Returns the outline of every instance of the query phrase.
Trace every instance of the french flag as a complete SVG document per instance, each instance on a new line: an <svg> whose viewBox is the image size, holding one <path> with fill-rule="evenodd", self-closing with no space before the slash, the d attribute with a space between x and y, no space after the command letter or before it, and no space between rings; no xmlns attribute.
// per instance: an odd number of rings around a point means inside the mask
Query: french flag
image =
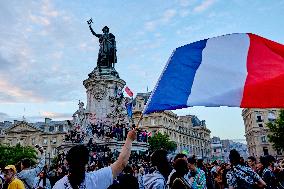
<svg viewBox="0 0 284 189"><path fill-rule="evenodd" d="M133 97L133 93L130 89L130 88L126 86L125 91L128 95L128 96Z"/></svg>
<svg viewBox="0 0 284 189"><path fill-rule="evenodd" d="M284 108L284 45L277 43L254 34L238 33L240 34L231 34L199 41L178 48L174 51L165 67L147 104L144 110L144 114L148 114L156 111L171 110L194 106L202 106L213 107L224 106L250 108Z"/></svg>

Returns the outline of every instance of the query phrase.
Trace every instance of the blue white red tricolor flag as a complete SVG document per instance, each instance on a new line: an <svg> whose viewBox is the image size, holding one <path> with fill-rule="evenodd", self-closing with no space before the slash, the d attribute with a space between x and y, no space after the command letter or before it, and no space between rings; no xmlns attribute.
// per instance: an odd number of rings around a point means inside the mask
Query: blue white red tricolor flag
<svg viewBox="0 0 284 189"><path fill-rule="evenodd" d="M128 95L128 96L133 97L133 92L128 88L130 87L126 87L125 90Z"/></svg>
<svg viewBox="0 0 284 189"><path fill-rule="evenodd" d="M205 106L212 107L225 106L249 108L284 108L284 45L277 43L254 34L249 34L243 33L241 34L231 34L199 41L177 48L173 53L164 69L148 102L144 110L144 114L146 114L157 111L178 109L193 106Z"/></svg>

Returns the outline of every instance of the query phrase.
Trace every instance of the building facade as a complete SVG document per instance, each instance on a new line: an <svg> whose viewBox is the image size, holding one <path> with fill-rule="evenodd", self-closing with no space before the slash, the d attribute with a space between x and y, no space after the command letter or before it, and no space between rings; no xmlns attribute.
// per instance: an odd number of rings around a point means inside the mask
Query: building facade
<svg viewBox="0 0 284 189"><path fill-rule="evenodd" d="M241 142L236 141L227 139L222 140L218 137L213 137L211 140L211 154L212 160L221 160L225 162L229 162L229 157L230 151L234 149L238 151L241 154L239 155L245 159L247 159L248 155L247 145Z"/></svg>
<svg viewBox="0 0 284 189"><path fill-rule="evenodd" d="M224 152L223 145L219 137L214 137L216 136L212 137L211 142L211 156L212 160L223 160L224 158Z"/></svg>
<svg viewBox="0 0 284 189"><path fill-rule="evenodd" d="M12 146L17 145L15 144L20 144L24 146L34 146L37 144L41 146L45 149L46 153L46 157L47 163L50 163L51 159L57 155L57 149L64 141L65 135L69 129L68 121L53 121L46 117L45 122L29 123L25 121L14 121L14 123L10 122L10 126L2 130L2 135L0 135L0 143Z"/></svg>
<svg viewBox="0 0 284 189"><path fill-rule="evenodd" d="M266 125L269 122L274 122L279 115L279 109L261 109L245 108L242 112L242 116L244 121L245 129L245 135L247 143L249 155L258 158L261 156L268 155L274 155L272 156L283 158L283 153L284 152L273 149L272 144L268 141L269 130Z"/></svg>
<svg viewBox="0 0 284 189"><path fill-rule="evenodd" d="M204 120L200 121L197 117L193 115L179 116L171 111L162 111L164 112L152 113L144 116L139 125L140 128L149 132L153 135L158 132L168 135L173 142L174 140L177 144L177 153L185 150L191 155L195 155L199 158L209 158L211 153L210 146L210 135L211 131L207 128ZM133 107L133 117L136 125L142 114L142 112L151 93L138 93L134 100Z"/></svg>

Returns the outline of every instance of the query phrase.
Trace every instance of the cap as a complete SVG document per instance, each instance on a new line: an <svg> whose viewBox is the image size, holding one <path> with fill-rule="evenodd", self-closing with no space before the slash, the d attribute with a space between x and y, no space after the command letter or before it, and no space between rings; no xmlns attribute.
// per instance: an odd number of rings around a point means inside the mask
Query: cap
<svg viewBox="0 0 284 189"><path fill-rule="evenodd" d="M16 172L16 167L13 165L7 165L5 168L5 170L7 170L12 169L16 174L17 170Z"/></svg>

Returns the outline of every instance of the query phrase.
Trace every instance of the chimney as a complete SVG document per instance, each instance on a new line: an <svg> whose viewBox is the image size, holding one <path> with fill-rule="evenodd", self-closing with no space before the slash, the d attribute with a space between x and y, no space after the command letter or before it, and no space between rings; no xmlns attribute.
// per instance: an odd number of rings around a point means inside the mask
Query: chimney
<svg viewBox="0 0 284 189"><path fill-rule="evenodd" d="M52 120L51 118L45 118L45 124L49 124Z"/></svg>

